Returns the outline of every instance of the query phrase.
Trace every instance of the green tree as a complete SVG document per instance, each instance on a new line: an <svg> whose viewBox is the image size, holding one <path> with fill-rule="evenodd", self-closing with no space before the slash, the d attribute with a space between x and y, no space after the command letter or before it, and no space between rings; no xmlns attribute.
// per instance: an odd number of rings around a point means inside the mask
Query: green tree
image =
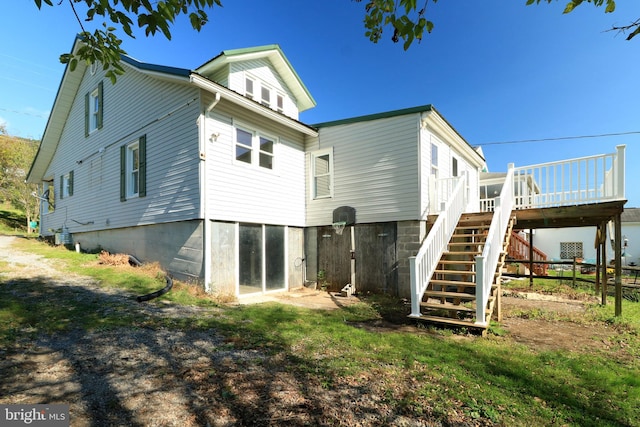
<svg viewBox="0 0 640 427"><path fill-rule="evenodd" d="M171 39L171 26L180 15L188 16L192 27L198 31L208 22L207 10L215 6L222 7L221 0L66 0L60 0L56 5L69 4L79 23L81 37L85 43L76 53L61 54L61 63L68 63L71 70L75 69L79 61L90 63L101 63L111 81L115 82L124 71L119 56L126 53L121 46L123 41L115 34L119 28L129 37L134 37L133 26L143 29L146 36L162 33L167 39ZM420 41L426 32L430 34L435 24L427 18L427 6L438 0L365 0L364 20L365 34L375 44L383 37L383 30L389 28L391 32L391 40L398 42L402 39L404 50L408 49L416 39ZM598 7L604 6L604 13L611 13L615 11L615 0L569 0L563 13L569 13L585 2ZM625 26L611 28L628 34L627 41L640 34L640 18ZM85 23L91 23L99 18L103 20L94 31L85 30ZM54 6L53 0L33 0L39 9L44 5ZM528 5L553 2L559 0L523 0ZM363 0L351 0L359 3ZM82 14L77 10L83 8Z"/></svg>
<svg viewBox="0 0 640 427"><path fill-rule="evenodd" d="M134 38L133 29L134 25L144 30L146 37L161 32L167 39L171 40L171 32L170 27L179 16L184 15L188 16L192 27L198 32L208 21L207 9L222 5L220 0L163 0L159 1L143 0L67 0L78 22L81 31L79 35L84 42L84 46L80 47L77 53L62 54L60 58L62 63L68 63L71 71L75 69L80 59L91 63L100 63L107 72L106 75L115 83L117 76L124 73L124 69L120 63L120 55L127 53L121 48L122 41L116 34L117 29L121 30L128 36ZM94 31L87 30L84 23L93 21L101 17L103 21ZM37 7L41 9L43 5L54 6L53 0L34 0ZM79 18L78 8L86 6L84 19ZM61 0L55 4L59 6L66 2Z"/></svg>
<svg viewBox="0 0 640 427"><path fill-rule="evenodd" d="M425 32L430 33L434 27L434 23L426 18L426 14L429 3L435 3L439 0L367 0L365 7L366 14L364 21L366 31L365 35L376 44L382 37L384 29L388 28L392 30L391 40L395 42L402 40L404 49L408 49L415 40L421 41ZM615 11L615 0L569 0L565 7L563 13L569 13L579 6L584 3L590 3L597 7L605 6L604 13L611 13ZM637 19L626 26L612 27L611 30L628 33L627 40L630 40L640 32L640 19ZM542 2L551 3L558 0L526 0L526 5L540 4ZM363 0L353 0L359 3Z"/></svg>
<svg viewBox="0 0 640 427"><path fill-rule="evenodd" d="M25 182L26 176L30 166L39 146L38 141L9 136L6 133L6 129L2 128L2 132L0 132L0 199L9 202L14 208L24 212L25 216L27 230L31 233L30 221L38 221L38 216L39 200L32 194L37 191L37 185L33 184L29 184Z"/></svg>

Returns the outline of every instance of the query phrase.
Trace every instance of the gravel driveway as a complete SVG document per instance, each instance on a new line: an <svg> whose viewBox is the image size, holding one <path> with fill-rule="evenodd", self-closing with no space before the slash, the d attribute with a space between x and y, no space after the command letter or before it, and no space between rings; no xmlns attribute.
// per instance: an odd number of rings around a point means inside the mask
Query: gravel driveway
<svg viewBox="0 0 640 427"><path fill-rule="evenodd" d="M305 364L290 352L238 349L214 330L193 330L186 328L158 327L159 322L145 322L144 319L179 319L221 315L221 310L196 308L167 304L136 304L133 296L118 289L102 288L90 278L67 273L56 268L55 262L10 248L13 237L0 236L0 261L10 265L10 272L0 274L0 284L18 301L25 304L47 301L56 304L55 297L64 291L65 298L76 298L78 302L94 301L96 316L132 316L141 320L129 326L91 330L71 328L62 333L44 334L26 330L16 331L21 336L14 347L0 350L0 403L61 403L70 405L71 426L157 426L306 425L433 425L424 420L406 419L399 415L371 390L337 379L330 390L317 383L316 379L290 369L290 363Z"/></svg>

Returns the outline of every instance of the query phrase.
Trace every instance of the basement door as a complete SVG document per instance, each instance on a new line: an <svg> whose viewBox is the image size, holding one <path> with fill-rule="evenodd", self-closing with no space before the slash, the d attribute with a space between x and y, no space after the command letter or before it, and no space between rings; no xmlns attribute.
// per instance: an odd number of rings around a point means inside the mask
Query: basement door
<svg viewBox="0 0 640 427"><path fill-rule="evenodd" d="M286 289L285 272L285 226L279 226L252 224L241 224L239 226L239 281L239 295L244 295L269 291Z"/></svg>

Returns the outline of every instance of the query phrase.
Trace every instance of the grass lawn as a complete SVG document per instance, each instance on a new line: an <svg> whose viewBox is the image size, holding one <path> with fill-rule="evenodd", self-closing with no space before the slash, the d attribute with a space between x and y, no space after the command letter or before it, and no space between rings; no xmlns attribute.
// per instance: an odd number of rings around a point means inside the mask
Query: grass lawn
<svg viewBox="0 0 640 427"><path fill-rule="evenodd" d="M347 384L366 390L366 399L383 402L411 420L439 420L444 424L453 419L463 420L470 425L541 426L640 426L640 303L624 300L622 320L613 317L613 301L604 308L594 304L583 317L567 319L549 318L561 327L563 321L580 322L586 327L608 327L611 333L607 349L579 352L538 349L516 343L499 324L494 325L487 339L458 332L420 327L415 333L374 331L363 326L387 317L397 299L381 296L362 297L362 302L339 310L313 310L275 303L241 306L224 303L194 290L193 286L177 283L174 290L149 304L195 305L220 310L217 316L193 316L181 318L145 317L119 306L113 311L97 310L104 302L89 300L78 301L71 287L53 290L34 280L23 283L27 293L49 292L47 298L18 298L0 274L0 347L8 347L25 338L67 330L104 328L117 330L133 326L182 330L215 330L225 337L226 345L238 349L257 350L279 358L285 369L304 381L319 383L328 390ZM140 294L156 290L165 284L156 267L141 271L130 267L98 265L98 255L80 254L21 238L16 248L41 255L52 260L67 271L93 277L102 287ZM574 296L582 292L593 292L590 287L576 288L555 282L551 284L536 283L535 291ZM530 312L530 318L552 317L550 313ZM0 264L0 273L7 272L10 266ZM343 402L348 411L349 402Z"/></svg>

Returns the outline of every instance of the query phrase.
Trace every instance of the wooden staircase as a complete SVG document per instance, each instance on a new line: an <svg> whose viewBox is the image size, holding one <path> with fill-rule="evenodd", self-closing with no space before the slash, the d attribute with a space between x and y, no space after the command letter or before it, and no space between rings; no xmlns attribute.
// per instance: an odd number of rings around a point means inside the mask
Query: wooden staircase
<svg viewBox="0 0 640 427"><path fill-rule="evenodd" d="M475 257L481 254L483 249L492 218L492 213L472 213L462 215L446 250L441 257L420 304L422 316L418 319L432 323L486 330L486 326L482 326L475 323L476 309L475 303L476 297ZM486 319L488 324L494 310L499 303L499 289L498 285L505 259L513 222L511 221L508 228L501 252L489 301L485 311Z"/></svg>

